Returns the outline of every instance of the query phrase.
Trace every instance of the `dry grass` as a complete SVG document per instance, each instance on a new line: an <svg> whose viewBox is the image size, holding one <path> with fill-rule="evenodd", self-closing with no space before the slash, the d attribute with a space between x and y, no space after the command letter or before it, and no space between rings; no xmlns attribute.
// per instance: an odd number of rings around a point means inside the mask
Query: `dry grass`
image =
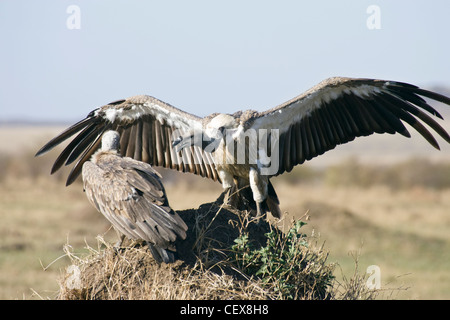
<svg viewBox="0 0 450 320"><path fill-rule="evenodd" d="M337 261L341 267L343 276L336 272L337 277L350 277L355 267L354 252L360 252L359 265L362 273L368 266L375 265L381 268L382 288L410 288L397 292L396 298L409 299L442 299L449 296L450 276L450 261L447 254L450 249L449 226L450 190L434 190L419 188L406 189L393 191L383 185L366 189L349 186L342 188L335 188L328 186L299 186L294 187L280 183L275 186L281 195L281 201L289 214L307 210L310 217L306 230L319 234L330 254L330 262Z"/></svg>
<svg viewBox="0 0 450 320"><path fill-rule="evenodd" d="M225 275L220 276L216 273L204 270L197 266L191 267L178 260L175 264L157 264L145 247L133 247L117 250L99 236L99 242L103 246L98 249L89 248L90 254L83 258L79 258L67 250L67 255L71 258L72 264L68 266L60 281L60 291L57 299L154 299L158 300L163 299L173 300L178 299L217 299L225 293L230 297L240 299L250 296L242 289L237 287L239 283L234 282L231 276Z"/></svg>
<svg viewBox="0 0 450 320"><path fill-rule="evenodd" d="M365 284L364 275L355 274L351 279L342 283L332 281L335 264L327 264L328 253L315 243L302 237L295 245L288 248L288 238L264 220L256 224L246 213L226 209L213 203L203 205L196 210L187 210L178 212L190 226L187 240L179 243L177 247L179 259L175 264L157 264L146 247L136 244L122 248L116 248L99 236L97 249L89 248L89 253L83 257L73 254L69 246L65 246L65 251L71 262L59 280L60 288L58 299L102 299L227 300L308 299L374 299L377 295L377 291L368 289ZM245 234L253 248L264 248L276 253L289 251L290 260L279 260L280 256L270 257L271 260L260 260L266 265L276 261L276 269L285 268L280 278L273 277L272 270L269 275L258 276L258 272L249 272L253 265L242 266L245 256L251 252L250 247L245 247L245 253L231 249L236 245L235 238ZM283 291L280 286L280 279L288 281L291 287ZM276 246L280 251L273 250L270 233L276 236Z"/></svg>
<svg viewBox="0 0 450 320"><path fill-rule="evenodd" d="M131 247L118 251L109 244L100 239L98 240L105 246L98 250L90 249L90 254L82 259L71 254L72 263L67 269L60 281L60 292L57 299L128 299L177 300L184 299L188 300L221 299L267 299L266 291L255 283L250 284L245 281L237 280L230 275L217 273L205 268L201 263L191 266L180 260L173 264L157 264L146 247Z"/></svg>
<svg viewBox="0 0 450 320"><path fill-rule="evenodd" d="M450 189L445 183L435 187L432 181L418 179L414 186L404 183L393 184L379 178L379 167L356 162L321 171L313 167L296 168L294 172L273 180L287 218L284 220L298 219L308 212L310 219L304 230L312 240L318 236L328 257L328 264L338 263L335 269L336 282L332 285L338 298L372 298L373 291L359 294L357 288L365 289L361 285L367 277L366 268L372 264L381 268L382 286L388 293L380 297L393 298L449 299L450 263L447 253L450 249L449 225ZM0 209L2 224L0 228L0 299L56 298L62 293L57 279L65 278L67 266L104 254L125 261L139 258L145 264L150 259L144 248L135 248L119 253L109 250L108 243L116 242L115 232L108 232L109 225L87 202L79 183L65 189L64 182L67 171L52 177L48 173L56 153L37 159L32 156L44 140L52 137L57 131L40 136L32 130L28 139L36 147L11 154L1 153L0 162ZM180 211L214 201L222 190L218 184L188 175L178 180L176 175L167 174L164 180L171 204ZM195 276L207 272L210 282L235 281L232 275L217 279L223 275L216 272L209 273L219 251L199 250L189 264L189 272L179 264L171 273L175 282L186 273L195 281L203 281ZM446 164L422 161L397 162L406 178L408 172L418 172L421 177L439 177L439 181L446 180L446 175L439 176ZM345 184L336 184L328 175L337 173L350 180ZM202 289L192 284L191 291L200 297ZM261 292L261 285L255 285L250 292ZM353 171L344 168L356 168L360 178L356 179ZM195 265L194 258L210 262ZM317 159L325 162L331 152ZM98 244L95 238L99 233L103 239ZM399 179L391 168L392 180ZM156 268L151 272L165 272L164 265L161 270ZM5 138L2 143L15 141ZM230 288L237 291L235 282ZM73 248L64 252L62 247ZM130 269L122 275L135 271ZM201 232L191 237L202 236ZM356 294L346 296L344 292ZM166 287L161 283L161 290Z"/></svg>

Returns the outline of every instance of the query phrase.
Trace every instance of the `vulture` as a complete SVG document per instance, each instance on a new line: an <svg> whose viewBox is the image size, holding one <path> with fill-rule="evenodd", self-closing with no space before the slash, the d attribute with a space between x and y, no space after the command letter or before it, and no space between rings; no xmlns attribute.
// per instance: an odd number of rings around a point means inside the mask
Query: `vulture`
<svg viewBox="0 0 450 320"><path fill-rule="evenodd" d="M249 207L256 208L257 215L263 215L269 212L275 217L280 217L279 200L269 178L291 171L294 166L301 164L357 137L379 133L399 134L410 137L406 124L418 131L433 147L439 149L438 143L431 132L435 132L450 144L450 136L435 119L443 117L428 102L434 100L450 105L449 97L403 82L358 78L333 77L325 80L298 96L269 110L261 112L252 110L240 111L233 114L215 113L202 118L181 110L151 96L140 95L113 102L91 111L86 117L65 130L42 147L35 155L41 155L72 136L76 135L56 159L50 172L56 172L61 166L75 163L69 174L66 185L70 185L79 175L83 165L99 147L102 134L108 130L116 130L120 135L120 154L135 160L183 172L188 172L220 182L226 195L238 194ZM232 203L233 197L226 196L223 200Z"/></svg>
<svg viewBox="0 0 450 320"><path fill-rule="evenodd" d="M91 159L85 162L82 167L83 187L88 199L95 208L100 211L121 235L122 241L124 236L134 240L145 240L156 261L168 263L174 262L175 240L186 238L187 226L177 213L173 211L169 205L160 175L149 164L126 157L122 157L118 152L120 140L119 134L115 131L106 131L103 135L101 141L101 148L92 155Z"/></svg>

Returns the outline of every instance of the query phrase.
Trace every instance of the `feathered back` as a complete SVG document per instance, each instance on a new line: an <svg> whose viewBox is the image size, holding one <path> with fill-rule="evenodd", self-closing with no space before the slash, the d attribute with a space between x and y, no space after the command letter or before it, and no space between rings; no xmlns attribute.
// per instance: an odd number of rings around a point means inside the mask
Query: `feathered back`
<svg viewBox="0 0 450 320"><path fill-rule="evenodd" d="M84 189L89 200L111 223L118 231L131 239L142 239L153 245L157 250L162 251L161 257L164 262L173 262L173 255L166 250L175 251L173 243L177 239L185 239L187 228L186 224L169 205L164 188L159 175L149 164L143 163L127 157L122 157L114 151L98 151L91 160L84 163L82 171Z"/></svg>

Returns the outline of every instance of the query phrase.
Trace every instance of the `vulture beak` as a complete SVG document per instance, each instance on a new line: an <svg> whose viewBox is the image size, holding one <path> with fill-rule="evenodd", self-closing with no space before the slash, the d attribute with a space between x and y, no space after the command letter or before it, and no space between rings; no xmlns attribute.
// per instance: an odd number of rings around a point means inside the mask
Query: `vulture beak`
<svg viewBox="0 0 450 320"><path fill-rule="evenodd" d="M212 134L204 134L202 140L202 149L206 152L212 153L213 152L218 148L220 144L224 137L225 129L224 127L220 127L219 129L210 129L211 133Z"/></svg>
<svg viewBox="0 0 450 320"><path fill-rule="evenodd" d="M223 126L216 131L220 134L215 134L216 137L211 137L205 133L199 132L189 132L185 134L181 135L172 142L172 147L177 153L181 151L186 147L197 146L201 147L205 152L214 152L219 145L223 137L224 130Z"/></svg>
<svg viewBox="0 0 450 320"><path fill-rule="evenodd" d="M182 135L172 141L172 147L177 153L181 151L185 148L194 145L194 141L195 135L191 133L187 133L189 134Z"/></svg>

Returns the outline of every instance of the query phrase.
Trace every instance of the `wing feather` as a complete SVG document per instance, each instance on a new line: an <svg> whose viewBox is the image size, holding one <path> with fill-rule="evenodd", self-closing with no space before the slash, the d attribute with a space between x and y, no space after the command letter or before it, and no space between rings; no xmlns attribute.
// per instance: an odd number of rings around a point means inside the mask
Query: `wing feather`
<svg viewBox="0 0 450 320"><path fill-rule="evenodd" d="M66 163L67 160L80 143L83 141L86 135L88 136L94 131L95 127L95 123L89 123L81 132L79 135L72 140L56 159L52 168L51 171L52 174L61 168L64 163L68 164ZM64 131L62 135L65 135ZM67 136L70 137L71 135Z"/></svg>
<svg viewBox="0 0 450 320"><path fill-rule="evenodd" d="M423 97L431 99L450 105L450 98L406 83L371 79L359 79L335 77L326 80L302 94L272 109L259 113L251 119L251 123L248 128L257 129L272 129L279 130L280 135L279 148L279 168L275 175L291 170L293 166L300 164L334 148L338 145L351 141L357 137L370 135L376 133L399 133L407 137L411 137L404 124L405 122L421 134L433 147L439 149L438 142L425 124L447 142L450 142L450 136L446 131L433 117L442 118L438 111L433 108Z"/></svg>
<svg viewBox="0 0 450 320"><path fill-rule="evenodd" d="M57 136L52 139L45 145L36 153L36 157L44 154L52 149L78 132L82 129L86 127L92 122L91 115L89 113L88 117L76 123L65 130Z"/></svg>
<svg viewBox="0 0 450 320"><path fill-rule="evenodd" d="M101 137L102 133L99 133L99 134L91 143L86 149L74 166L72 168L68 176L68 178L66 182L66 186L72 184L82 171L82 166L85 162L89 160L96 150L100 147L101 141ZM103 131L107 130L106 126L103 130Z"/></svg>
<svg viewBox="0 0 450 320"><path fill-rule="evenodd" d="M71 184L80 173L83 164L99 147L99 136L108 129L117 131L120 135L120 154L146 162L152 165L164 167L184 172L189 172L216 180L218 179L217 171L210 155L204 153L199 146L191 146L191 152L197 154L197 165L190 162L180 164L180 161L192 161L191 157L180 157L172 149L172 135L175 130L188 131L202 126L202 119L149 96L136 96L114 102L94 110L84 119L65 130L46 144L37 152L36 156L42 155L66 140L77 134L57 158L52 168L51 173L55 172L63 166L76 162L69 174L66 185Z"/></svg>

